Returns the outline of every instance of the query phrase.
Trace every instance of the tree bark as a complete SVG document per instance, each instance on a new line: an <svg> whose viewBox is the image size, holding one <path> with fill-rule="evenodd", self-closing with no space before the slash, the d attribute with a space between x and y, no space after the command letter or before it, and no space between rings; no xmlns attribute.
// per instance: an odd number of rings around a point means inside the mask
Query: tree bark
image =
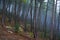
<svg viewBox="0 0 60 40"><path fill-rule="evenodd" d="M47 25L46 20L47 22L47 16L48 6L49 0L48 0L47 5L45 17L44 23L43 27L44 26L43 30L44 34L44 38L46 37L46 33L47 29L46 31ZM46 38L46 40L47 40L47 39Z"/></svg>
<svg viewBox="0 0 60 40"><path fill-rule="evenodd" d="M30 9L31 21L31 30L30 28L31 32L32 32L33 27L32 29L32 1L34 0L31 0L30 7L31 9Z"/></svg>
<svg viewBox="0 0 60 40"><path fill-rule="evenodd" d="M26 33L27 29L27 25L26 27L27 19L27 18L29 10L29 6L27 4L26 12L24 16L24 26L25 28L24 30Z"/></svg>
<svg viewBox="0 0 60 40"><path fill-rule="evenodd" d="M36 4L37 0L35 0L35 4L34 11L34 19L33 17L34 23L34 36L35 40L38 40L36 39L37 35L36 26Z"/></svg>
<svg viewBox="0 0 60 40"><path fill-rule="evenodd" d="M5 27L5 14L4 16L5 10L5 5L6 7L5 2L5 0L3 0L3 5L2 16L2 26Z"/></svg>
<svg viewBox="0 0 60 40"><path fill-rule="evenodd" d="M51 30L50 35L51 33L50 37L50 40L53 40L53 36L54 30L54 0L53 0L52 11L52 16L51 23L51 27L50 32Z"/></svg>

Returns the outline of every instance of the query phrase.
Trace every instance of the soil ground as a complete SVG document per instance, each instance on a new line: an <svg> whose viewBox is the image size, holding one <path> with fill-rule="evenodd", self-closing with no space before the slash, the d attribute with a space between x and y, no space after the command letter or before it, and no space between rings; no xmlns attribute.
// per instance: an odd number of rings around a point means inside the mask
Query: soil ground
<svg viewBox="0 0 60 40"><path fill-rule="evenodd" d="M20 35L16 33L9 33L6 29L1 26L0 27L0 40L34 40L28 37L26 37L22 35Z"/></svg>

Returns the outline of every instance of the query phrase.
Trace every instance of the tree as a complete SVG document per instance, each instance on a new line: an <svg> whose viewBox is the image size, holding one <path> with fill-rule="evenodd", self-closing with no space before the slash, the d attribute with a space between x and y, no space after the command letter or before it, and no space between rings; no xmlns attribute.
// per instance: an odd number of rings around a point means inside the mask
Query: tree
<svg viewBox="0 0 60 40"><path fill-rule="evenodd" d="M56 1L56 3L54 9L55 7L54 12L54 30L53 39L56 40L57 40L57 37L56 32L57 34L56 27L56 15L57 11L56 13L57 5L57 0Z"/></svg>
<svg viewBox="0 0 60 40"><path fill-rule="evenodd" d="M35 1L34 13L34 18L33 16L34 24L34 36L35 40L36 40L37 35L36 26L36 4L37 0L33 0Z"/></svg>
<svg viewBox="0 0 60 40"><path fill-rule="evenodd" d="M57 30L59 33L59 28L60 18L59 19L60 15L60 11L59 13L58 18L58 25ZM60 5L59 7L59 12L60 10Z"/></svg>
<svg viewBox="0 0 60 40"><path fill-rule="evenodd" d="M41 1L38 0L40 4L38 15L37 21L38 19L37 24L39 28L40 31L41 23L41 13L42 5L44 0L39 0Z"/></svg>
<svg viewBox="0 0 60 40"><path fill-rule="evenodd" d="M33 27L32 22L32 1L34 0L31 0L30 5L30 9L31 21L31 33L32 31L32 25Z"/></svg>
<svg viewBox="0 0 60 40"><path fill-rule="evenodd" d="M10 10L11 0L8 0L8 4L9 10L9 16L10 14ZM11 15L9 18L9 24L11 21Z"/></svg>
<svg viewBox="0 0 60 40"><path fill-rule="evenodd" d="M26 33L27 29L27 25L26 27L27 19L27 18L29 11L30 8L29 5L27 5L26 10L24 17L24 26L25 28L24 30Z"/></svg>
<svg viewBox="0 0 60 40"><path fill-rule="evenodd" d="M51 33L50 37L50 40L53 40L53 36L54 30L54 0L52 0L53 4L52 5L52 14L51 23L51 27L50 32L51 30L50 35Z"/></svg>
<svg viewBox="0 0 60 40"><path fill-rule="evenodd" d="M4 15L6 7L5 2L7 1L3 0L3 4L2 15L2 25L4 28L5 24L5 17L4 19L5 15Z"/></svg>
<svg viewBox="0 0 60 40"><path fill-rule="evenodd" d="M22 16L21 14L22 20L24 20L24 17L27 5L27 0L22 0Z"/></svg>
<svg viewBox="0 0 60 40"><path fill-rule="evenodd" d="M18 20L19 20L21 8L22 4L21 0L18 0L17 2L18 8L17 12Z"/></svg>
<svg viewBox="0 0 60 40"><path fill-rule="evenodd" d="M49 0L48 0L47 5L45 17L44 23L43 27L44 26L43 30L44 34L44 37L46 37L46 31L47 25L46 20L47 22L47 16L48 6ZM46 40L47 40L47 39L46 38Z"/></svg>
<svg viewBox="0 0 60 40"><path fill-rule="evenodd" d="M15 21L15 32L18 33L19 29L19 24L18 26L17 18L16 7L16 0L14 1L14 5L15 3L14 9Z"/></svg>

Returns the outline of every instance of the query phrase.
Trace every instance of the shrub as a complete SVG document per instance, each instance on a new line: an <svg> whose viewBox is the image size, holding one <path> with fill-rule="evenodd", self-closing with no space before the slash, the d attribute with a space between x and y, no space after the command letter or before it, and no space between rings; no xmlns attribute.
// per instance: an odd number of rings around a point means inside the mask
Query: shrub
<svg viewBox="0 0 60 40"><path fill-rule="evenodd" d="M17 33L19 30L19 25L20 27L19 23L16 23L14 27L15 32Z"/></svg>

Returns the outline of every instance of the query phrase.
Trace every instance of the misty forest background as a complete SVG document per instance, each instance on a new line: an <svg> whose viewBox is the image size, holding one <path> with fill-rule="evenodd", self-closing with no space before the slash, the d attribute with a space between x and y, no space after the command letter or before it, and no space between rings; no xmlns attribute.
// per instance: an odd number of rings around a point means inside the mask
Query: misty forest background
<svg viewBox="0 0 60 40"><path fill-rule="evenodd" d="M28 33L30 37L34 38L38 38L36 37L41 38L46 38L53 39L58 38L59 40L60 32L60 17L59 19L60 15L60 12L59 14L60 8L60 3L59 5L60 1L58 0L0 0L0 23L1 27L5 27L8 28L14 32L22 34L23 33ZM51 38L52 37L54 38Z"/></svg>

